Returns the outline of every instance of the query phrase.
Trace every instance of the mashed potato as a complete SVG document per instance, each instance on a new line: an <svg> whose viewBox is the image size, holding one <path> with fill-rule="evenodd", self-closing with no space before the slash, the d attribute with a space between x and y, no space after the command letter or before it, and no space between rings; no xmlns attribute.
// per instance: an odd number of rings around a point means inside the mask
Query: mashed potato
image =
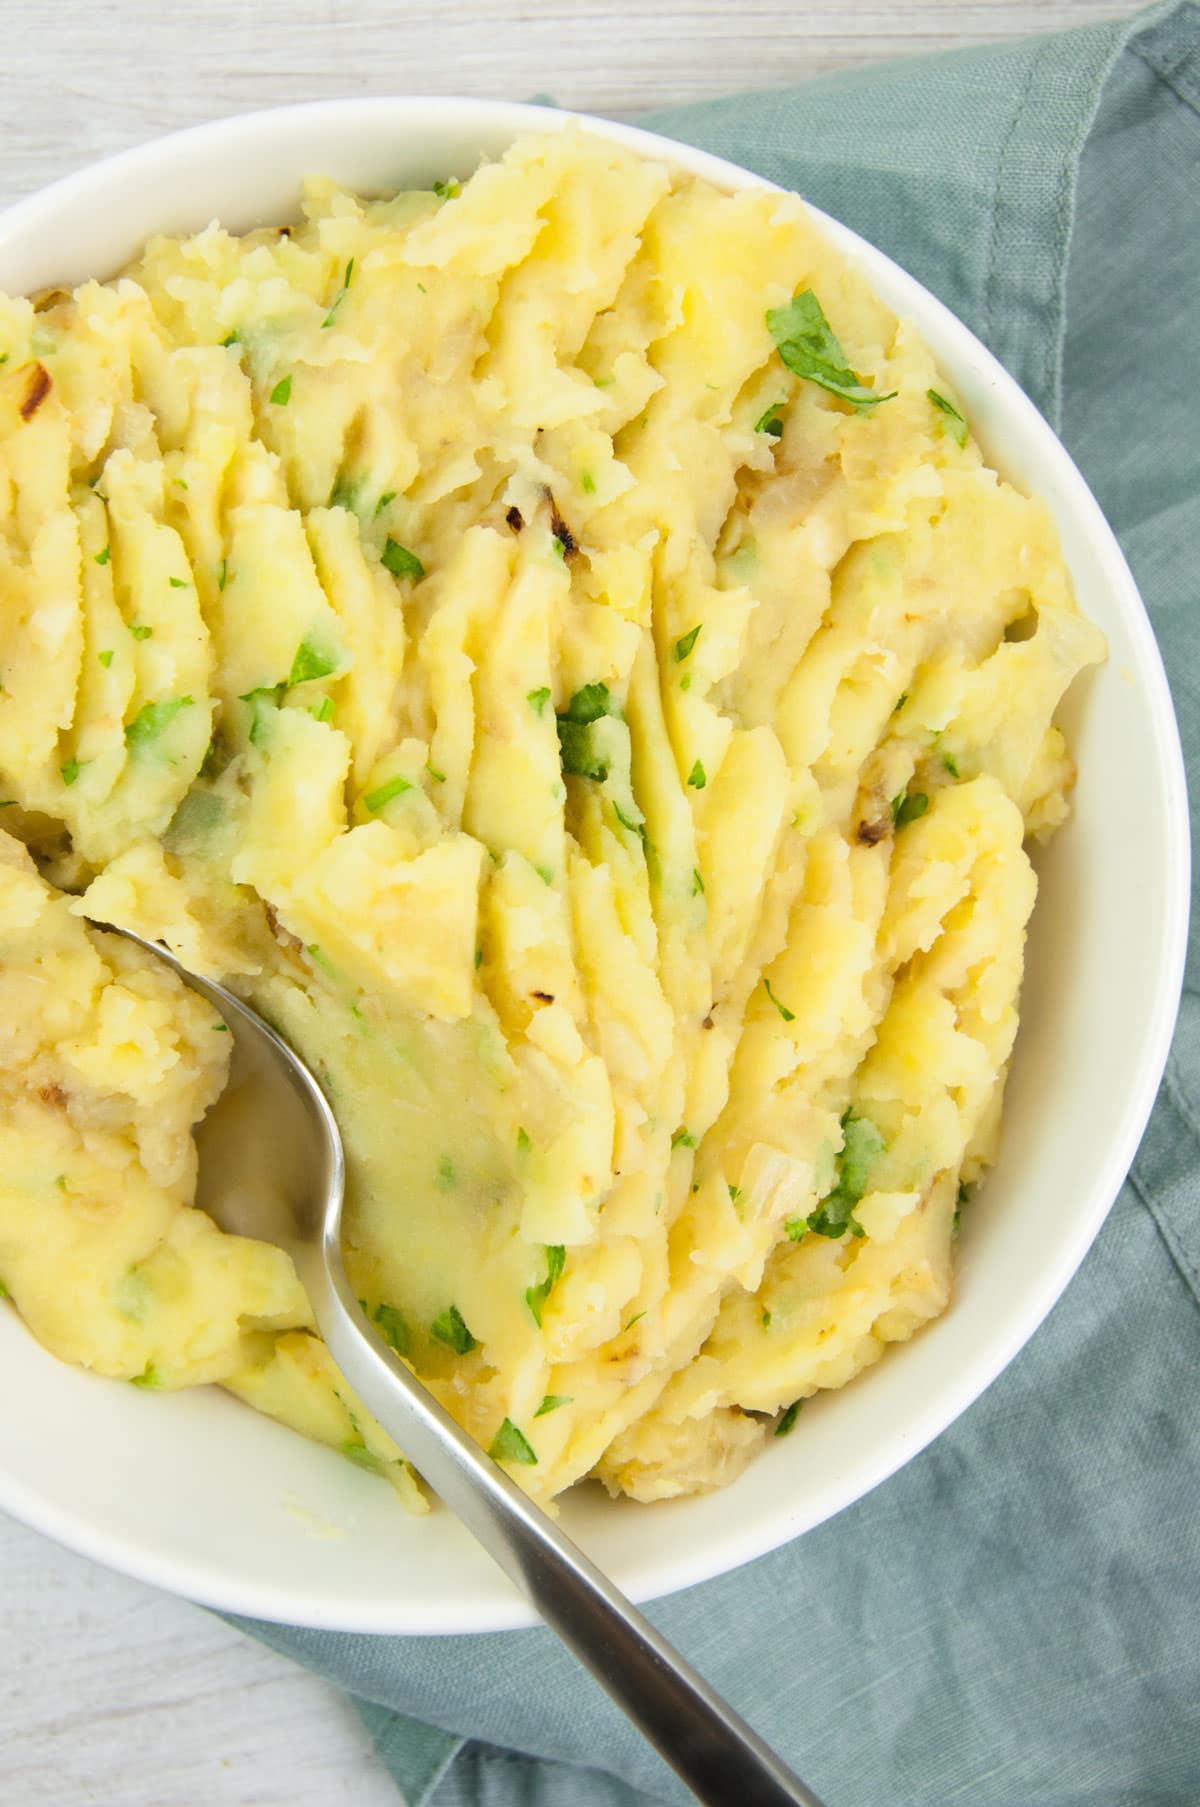
<svg viewBox="0 0 1200 1807"><path fill-rule="evenodd" d="M644 1500L721 1485L818 1389L839 1387L946 1306L958 1207L994 1155L1035 881L1023 844L1062 822L1073 772L1053 711L1102 638L1077 613L1049 514L989 471L925 345L879 303L791 197L718 191L601 139L574 132L526 139L466 181L373 202L313 181L295 228L155 241L119 280L0 306L0 1279L33 1333L59 1357L146 1387L215 1383L420 1495L402 1458L332 1369L289 1261L276 1249L225 1234L194 1208L191 1128L221 1089L231 1039L205 1003L100 923L127 924L236 988L300 1049L328 1086L349 1151L347 1265L372 1321L478 1439L543 1499L589 1474Z"/></svg>

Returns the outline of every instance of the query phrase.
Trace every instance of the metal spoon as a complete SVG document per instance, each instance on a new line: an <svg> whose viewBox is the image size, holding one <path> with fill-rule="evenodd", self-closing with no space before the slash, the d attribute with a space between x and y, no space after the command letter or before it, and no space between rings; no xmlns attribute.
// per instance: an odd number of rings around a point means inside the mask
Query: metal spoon
<svg viewBox="0 0 1200 1807"><path fill-rule="evenodd" d="M219 1010L235 1039L228 1087L197 1130L200 1170L197 1203L227 1229L277 1244L290 1252L310 1298L319 1331L343 1376L427 1481L703 1804L720 1807L822 1807L816 1797L588 1559L448 1415L413 1373L370 1329L345 1273L340 1241L345 1165L339 1129L319 1083L288 1045L228 990L190 971L162 946L118 930L164 962Z"/></svg>

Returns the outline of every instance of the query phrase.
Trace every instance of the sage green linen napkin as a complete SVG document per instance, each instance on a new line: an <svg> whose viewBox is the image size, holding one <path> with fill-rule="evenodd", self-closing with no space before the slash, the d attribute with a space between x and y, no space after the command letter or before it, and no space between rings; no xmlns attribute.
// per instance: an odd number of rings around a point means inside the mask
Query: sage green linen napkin
<svg viewBox="0 0 1200 1807"><path fill-rule="evenodd" d="M652 1606L651 1617L835 1807L1198 1807L1200 1774L1200 1001L1189 988L1165 1085L1132 1173L1098 1241L1060 1304L1019 1358L955 1426L887 1484L824 1526L740 1571ZM1200 354L1200 7L1159 6L1130 20L1002 48L895 64L775 93L672 112L648 123L793 187L864 233L931 287L992 346L1060 430L1123 540L1167 658L1193 780L1200 758L1200 452L1194 401ZM408 1807L634 1807L686 1798L680 1786L547 1632L407 1640L350 1637L241 1622L258 1636L350 1689Z"/></svg>

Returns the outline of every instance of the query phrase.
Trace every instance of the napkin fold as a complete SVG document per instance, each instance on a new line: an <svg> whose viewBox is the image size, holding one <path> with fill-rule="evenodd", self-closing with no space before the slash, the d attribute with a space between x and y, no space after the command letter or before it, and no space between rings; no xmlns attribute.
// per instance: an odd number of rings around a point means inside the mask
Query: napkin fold
<svg viewBox="0 0 1200 1807"><path fill-rule="evenodd" d="M739 1571L651 1606L649 1615L834 1807L1197 1807L1200 1788L1200 1018L1194 926L1187 991L1164 1087L1130 1177L1088 1258L1050 1318L1004 1374L952 1428L894 1478L827 1524ZM1192 778L1200 768L1200 441L1195 395L1200 369L1200 7L1184 0L1117 22L996 48L895 63L788 89L660 114L645 123L792 187L872 239L932 289L992 347L1057 427L1112 520L1139 582L1167 661ZM236 1620L243 1628L350 1690L407 1807L640 1807L689 1797L548 1631L419 1640L347 1636Z"/></svg>

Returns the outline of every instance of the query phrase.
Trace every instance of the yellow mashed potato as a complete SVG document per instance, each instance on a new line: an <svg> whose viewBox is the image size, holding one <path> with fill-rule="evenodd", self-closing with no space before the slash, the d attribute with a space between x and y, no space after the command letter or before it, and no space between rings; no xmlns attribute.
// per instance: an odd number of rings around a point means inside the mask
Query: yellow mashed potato
<svg viewBox="0 0 1200 1807"><path fill-rule="evenodd" d="M120 279L0 308L0 1280L32 1332L56 1356L145 1387L216 1384L421 1496L404 1461L333 1370L287 1257L224 1232L195 1208L192 1127L221 1089L231 1039L206 1003L97 922L129 925L234 986L298 1047L328 1086L349 1150L347 1265L373 1323L482 1443L543 1499L587 1475L643 1500L722 1485L818 1389L839 1387L946 1306L957 1208L994 1155L1035 880L1023 843L1062 822L1073 771L1053 710L1103 641L1077 612L1049 514L989 471L924 343L882 306L791 197L721 191L575 131L526 139L466 181L372 202L316 180L293 229L156 240Z"/></svg>

